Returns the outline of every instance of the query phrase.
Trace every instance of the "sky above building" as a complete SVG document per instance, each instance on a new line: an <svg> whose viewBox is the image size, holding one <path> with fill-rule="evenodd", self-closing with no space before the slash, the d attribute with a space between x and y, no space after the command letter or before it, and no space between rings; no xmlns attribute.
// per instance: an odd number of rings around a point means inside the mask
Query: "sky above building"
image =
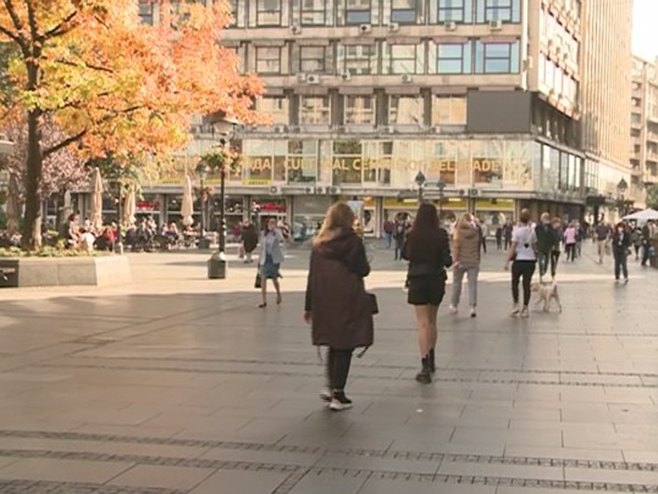
<svg viewBox="0 0 658 494"><path fill-rule="evenodd" d="M658 57L658 0L634 0L633 27L633 49L634 53L650 60L652 60Z"/></svg>

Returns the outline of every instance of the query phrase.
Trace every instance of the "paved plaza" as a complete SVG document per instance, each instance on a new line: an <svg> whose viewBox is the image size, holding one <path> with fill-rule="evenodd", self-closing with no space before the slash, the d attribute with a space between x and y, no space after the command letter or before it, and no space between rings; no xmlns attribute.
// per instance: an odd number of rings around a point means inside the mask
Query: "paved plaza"
<svg viewBox="0 0 658 494"><path fill-rule="evenodd" d="M586 245L584 258L561 266L559 277L564 313L533 312L528 320L510 318L509 274L503 271L503 254L490 251L484 262L477 319L448 315L446 300L441 309L436 379L426 387L413 380L419 366L413 317L402 291L404 264L392 262L392 252L371 245L374 269L366 284L378 294L381 313L376 318L375 344L353 367L347 390L355 405L352 410L333 414L318 400L324 374L302 315L308 249L291 249L283 271L284 304L257 310L259 295L253 288L255 266L232 263L228 280L206 280L206 253L191 252L130 255L135 282L128 287L0 290L0 493L69 494L383 494L406 493L543 494L549 492L658 492L658 272L631 262L631 284L615 286L610 259L602 266L595 264L592 245Z"/></svg>

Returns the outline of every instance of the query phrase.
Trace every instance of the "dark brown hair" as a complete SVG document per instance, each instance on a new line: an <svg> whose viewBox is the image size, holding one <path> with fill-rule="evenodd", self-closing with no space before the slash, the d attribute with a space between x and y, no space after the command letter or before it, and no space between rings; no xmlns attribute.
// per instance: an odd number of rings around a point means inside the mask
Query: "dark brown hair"
<svg viewBox="0 0 658 494"><path fill-rule="evenodd" d="M405 250L410 260L415 261L431 262L435 257L436 247L440 239L440 232L438 214L435 206L430 203L423 203L419 208L411 231L408 236L407 243Z"/></svg>
<svg viewBox="0 0 658 494"><path fill-rule="evenodd" d="M520 222L526 224L530 222L531 216L530 211L527 209L523 209L520 214Z"/></svg>

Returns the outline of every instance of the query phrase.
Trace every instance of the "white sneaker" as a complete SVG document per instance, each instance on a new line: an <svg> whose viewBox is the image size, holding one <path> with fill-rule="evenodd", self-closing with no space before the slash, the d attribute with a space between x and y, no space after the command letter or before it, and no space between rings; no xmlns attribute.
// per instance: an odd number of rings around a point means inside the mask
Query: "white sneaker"
<svg viewBox="0 0 658 494"><path fill-rule="evenodd" d="M520 309L518 303L514 303L513 306L511 313L511 316L514 317L518 317L520 312Z"/></svg>
<svg viewBox="0 0 658 494"><path fill-rule="evenodd" d="M476 307L475 306L471 306L470 312L470 316L471 318L475 318L477 315L476 311Z"/></svg>
<svg viewBox="0 0 658 494"><path fill-rule="evenodd" d="M452 304L450 304L449 309L450 314L454 314L453 315L458 313L458 308Z"/></svg>
<svg viewBox="0 0 658 494"><path fill-rule="evenodd" d="M529 310L527 306L524 306L520 313L520 317L523 318L528 318L529 316Z"/></svg>

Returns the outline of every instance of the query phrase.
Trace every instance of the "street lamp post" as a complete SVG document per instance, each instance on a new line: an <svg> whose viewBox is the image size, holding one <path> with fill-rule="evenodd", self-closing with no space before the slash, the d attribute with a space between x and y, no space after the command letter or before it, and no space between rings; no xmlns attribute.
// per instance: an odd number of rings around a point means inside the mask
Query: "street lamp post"
<svg viewBox="0 0 658 494"><path fill-rule="evenodd" d="M422 171L419 171L416 176L414 180L415 182L418 186L418 202L422 204L423 198L423 188L426 181L426 178Z"/></svg>
<svg viewBox="0 0 658 494"><path fill-rule="evenodd" d="M437 183L437 186L439 190L439 217L442 218L443 210L443 208L444 192L447 184L444 180L440 179Z"/></svg>
<svg viewBox="0 0 658 494"><path fill-rule="evenodd" d="M201 228L199 242L199 248L204 249L209 247L209 241L206 237L206 233L208 229L208 213L207 209L208 195L205 186L205 181L208 171L207 164L202 161L200 161L195 170L200 180L200 193L199 195L201 203Z"/></svg>
<svg viewBox="0 0 658 494"><path fill-rule="evenodd" d="M620 196L620 213L622 217L625 216L626 211L625 194L628 188L628 184L623 177L619 182L617 186L617 190Z"/></svg>
<svg viewBox="0 0 658 494"><path fill-rule="evenodd" d="M122 188L121 181L117 180L117 231L117 236L115 246L115 252L118 254L123 255L124 251L124 247L122 241Z"/></svg>

